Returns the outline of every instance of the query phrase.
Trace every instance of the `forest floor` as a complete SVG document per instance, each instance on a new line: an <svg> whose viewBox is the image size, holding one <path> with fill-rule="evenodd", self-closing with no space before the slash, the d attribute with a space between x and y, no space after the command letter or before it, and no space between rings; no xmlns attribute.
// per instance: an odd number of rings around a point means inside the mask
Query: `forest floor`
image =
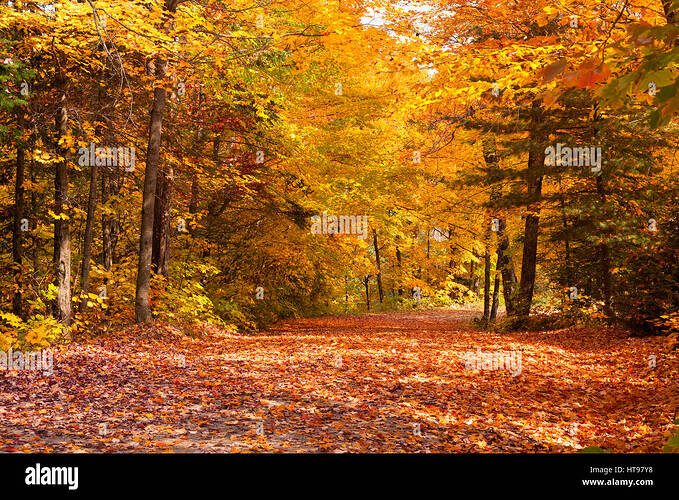
<svg viewBox="0 0 679 500"><path fill-rule="evenodd" d="M64 346L55 352L53 375L24 371L0 371L0 452L568 452L594 445L620 452L659 452L670 433L673 417L679 405L679 353L670 353L662 338L629 338L620 330L573 328L548 332L492 333L475 328L472 311L427 311L285 321L261 335L231 335L208 325L191 337L170 326L136 327ZM521 352L521 372L515 376L506 370L465 369L465 354L477 352ZM655 368L648 362L652 354L656 360Z"/></svg>

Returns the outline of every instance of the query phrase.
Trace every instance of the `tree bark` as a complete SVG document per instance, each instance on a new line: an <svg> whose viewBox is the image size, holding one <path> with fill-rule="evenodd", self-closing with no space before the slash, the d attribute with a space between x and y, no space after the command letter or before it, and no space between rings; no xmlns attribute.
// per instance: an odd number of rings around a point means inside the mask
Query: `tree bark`
<svg viewBox="0 0 679 500"><path fill-rule="evenodd" d="M506 220L498 216L496 276L493 297L493 305L491 311L491 320L496 318L499 298L499 277L501 275L507 316L514 316L516 309L515 305L517 281L512 259L508 254L509 244L509 239L506 233ZM489 183L493 184L500 180L500 173L495 136L489 135L483 140L483 149L484 159L488 168L488 175ZM491 192L491 204L494 208L497 201L501 194L501 188L494 186Z"/></svg>
<svg viewBox="0 0 679 500"><path fill-rule="evenodd" d="M565 196L564 196L562 183L559 177L560 201L561 210L563 229L564 227L564 249L565 255L566 277L566 283L569 287L574 285L574 281L570 251L570 243L569 228L566 213Z"/></svg>
<svg viewBox="0 0 679 500"><path fill-rule="evenodd" d="M369 280L370 276L365 276L364 281L366 299L367 310L369 313L370 309L370 305L369 288Z"/></svg>
<svg viewBox="0 0 679 500"><path fill-rule="evenodd" d="M66 148L58 146L59 153L64 159L56 164L55 181L55 214L60 217L55 222L54 227L55 247L56 253L54 258L57 293L56 309L55 313L58 321L66 326L70 325L72 312L71 305L71 290L70 286L71 270L70 223L68 219L64 219L60 216L68 216L68 164L65 158L68 153ZM58 140L64 137L67 133L68 115L66 108L66 96L62 93L56 117L56 127Z"/></svg>
<svg viewBox="0 0 679 500"><path fill-rule="evenodd" d="M166 169L162 169L157 179L156 196L156 202L154 208L153 239L152 254L152 270L157 274L168 277L169 271L169 252L171 233L170 229L171 223L171 209L173 182L173 170L170 165Z"/></svg>
<svg viewBox="0 0 679 500"><path fill-rule="evenodd" d="M102 264L106 270L111 270L113 263L112 225L112 217L104 210L102 213ZM111 192L111 183L110 174L107 169L103 169L101 183L102 205L106 205L109 199Z"/></svg>
<svg viewBox="0 0 679 500"><path fill-rule="evenodd" d="M168 64L160 55L155 57L155 76L153 100L149 123L149 137L147 146L140 233L140 246L136 287L135 308L135 318L137 323L145 323L152 321L152 313L150 303L150 282L152 261L156 186L160 157L160 152L162 136L162 124L166 100L166 90L163 86ZM165 0L162 27L167 33L172 21L172 16L167 14L173 14L180 0Z"/></svg>
<svg viewBox="0 0 679 500"><path fill-rule="evenodd" d="M160 86L166 72L166 62L157 56L155 71L156 80L159 85L154 88L154 96L149 125L149 136L146 159L140 234L140 246L136 287L135 310L135 318L137 323L144 323L152 321L152 315L150 303L150 281L151 275L154 217L157 175L160 158L160 151L162 131L162 122L166 97L166 91L164 87Z"/></svg>
<svg viewBox="0 0 679 500"><path fill-rule="evenodd" d="M506 221L503 219L499 219L497 257L497 267L502 279L503 295L505 303L505 307L507 316L514 316L516 313L516 302L517 278L514 270L513 263L509 255L507 254L509 246L509 239L506 233Z"/></svg>
<svg viewBox="0 0 679 500"><path fill-rule="evenodd" d="M484 267L484 310L482 320L483 324L487 324L490 316L490 293L491 271L490 239L491 233L490 221L487 221L486 228L484 235L485 242Z"/></svg>
<svg viewBox="0 0 679 500"><path fill-rule="evenodd" d="M16 288L13 300L13 305L12 310L15 315L22 317L22 274L23 254L22 221L24 213L24 186L23 188L25 169L25 146L23 142L23 134L25 122L23 109L19 107L17 115L17 127L21 135L17 140L15 191L14 196L15 200L12 239L12 252L15 269L14 279Z"/></svg>
<svg viewBox="0 0 679 500"><path fill-rule="evenodd" d="M376 229L373 229L373 241L376 258L377 274L377 279L378 291L380 303L383 303L383 294L381 272L381 266L380 259L378 242L378 238Z"/></svg>
<svg viewBox="0 0 679 500"><path fill-rule="evenodd" d="M402 258L398 244L396 247L396 253L397 265L399 269L399 282L398 295L399 297L403 295L403 289L401 285L401 274L402 262Z"/></svg>
<svg viewBox="0 0 679 500"><path fill-rule="evenodd" d="M539 208L538 203L541 197L544 163L544 138L542 109L538 101L534 101L532 106L530 136L531 144L529 153L527 175L527 195L528 201L526 209L523 254L522 259L521 278L519 286L519 298L517 306L517 315L522 318L528 317L532 303L536 274L539 225Z"/></svg>
<svg viewBox="0 0 679 500"><path fill-rule="evenodd" d="M614 319L614 314L612 304L612 279L610 257L610 250L608 245L605 241L600 243L598 247L600 267L601 277L601 291L604 304L604 312L609 319ZM597 192L603 204L606 204L606 194L605 185L601 171L596 179Z"/></svg>
<svg viewBox="0 0 679 500"><path fill-rule="evenodd" d="M494 284L492 300L492 305L489 320L491 322L495 320L497 316L497 312L499 304L499 290L501 281L500 278L500 274L496 268L496 272L494 280Z"/></svg>
<svg viewBox="0 0 679 500"><path fill-rule="evenodd" d="M82 295L79 309L81 313L86 310L87 302L87 296L89 289L89 280L91 253L93 234L93 227L95 212L98 168L96 162L92 162L90 169L90 178L87 216L84 240L82 262Z"/></svg>

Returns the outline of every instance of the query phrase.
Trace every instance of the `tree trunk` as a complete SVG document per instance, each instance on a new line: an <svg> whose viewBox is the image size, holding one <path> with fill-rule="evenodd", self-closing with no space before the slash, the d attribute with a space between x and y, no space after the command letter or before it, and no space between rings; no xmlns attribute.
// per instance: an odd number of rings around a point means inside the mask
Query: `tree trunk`
<svg viewBox="0 0 679 500"><path fill-rule="evenodd" d="M369 280L370 276L365 276L364 281L365 290L366 298L367 311L369 312L370 310L370 306L369 287Z"/></svg>
<svg viewBox="0 0 679 500"><path fill-rule="evenodd" d="M470 262L470 283L472 292L477 296L479 292L480 280L475 274L477 268L476 261L472 260ZM474 257L478 258L479 257L474 250Z"/></svg>
<svg viewBox="0 0 679 500"><path fill-rule="evenodd" d="M492 300L492 305L489 320L491 322L495 320L497 316L497 312L499 304L499 290L501 281L500 278L500 274L496 268L496 272L494 280L494 284ZM497 268L497 262L496 265Z"/></svg>
<svg viewBox="0 0 679 500"><path fill-rule="evenodd" d="M614 319L614 314L612 304L612 279L610 259L610 250L608 245L605 241L600 243L598 248L601 274L601 291L604 304L604 312L609 319ZM604 206L606 202L606 191L602 172L596 178L597 191Z"/></svg>
<svg viewBox="0 0 679 500"><path fill-rule="evenodd" d="M136 287L135 308L135 318L137 323L144 323L152 321L152 313L150 303L150 285L153 245L153 231L157 177L160 160L160 152L162 136L162 124L166 99L166 92L164 83L168 62L159 56L155 57L155 74L154 95L149 124L149 137L147 146L140 233L140 246ZM166 13L174 13L179 0L165 0L162 27L164 31L168 33L172 20Z"/></svg>
<svg viewBox="0 0 679 500"><path fill-rule="evenodd" d="M564 196L562 183L559 177L560 201L562 220L564 231L564 247L566 271L566 283L569 287L574 285L574 280L571 261L570 250L570 243L569 228L566 213L565 196Z"/></svg>
<svg viewBox="0 0 679 500"><path fill-rule="evenodd" d="M482 320L483 324L487 324L490 316L490 290L491 274L490 237L491 233L490 222L489 220L488 222L484 237L486 244L484 258L484 310Z"/></svg>
<svg viewBox="0 0 679 500"><path fill-rule="evenodd" d="M113 263L112 225L112 217L104 210L102 213L102 264L106 270L111 270ZM110 174L108 170L104 168L102 172L101 188L102 196L102 205L106 205L109 199L111 192L111 183Z"/></svg>
<svg viewBox="0 0 679 500"><path fill-rule="evenodd" d="M381 266L379 253L378 238L376 229L373 229L373 241L376 258L377 272L377 279L378 291L380 303L383 303L383 294L381 274Z"/></svg>
<svg viewBox="0 0 679 500"><path fill-rule="evenodd" d="M157 179L156 198L154 209L153 237L152 258L152 270L157 274L168 277L169 272L169 250L171 234L170 228L171 224L171 207L173 183L173 170L170 165L166 169L162 169Z"/></svg>
<svg viewBox="0 0 679 500"><path fill-rule="evenodd" d="M506 233L506 223L504 219L499 219L498 230L497 264L496 266L502 278L503 294L507 316L514 316L516 313L516 300L517 278L514 270L513 263L509 255L507 254L509 246L509 239Z"/></svg>
<svg viewBox="0 0 679 500"><path fill-rule="evenodd" d="M517 306L517 315L523 319L529 315L533 297L536 274L536 268L539 226L539 208L538 203L541 197L544 162L544 136L542 110L538 101L534 101L532 107L531 127L530 131L531 147L529 153L527 175L527 191L528 203L526 209L523 254L522 259L521 278L519 286L519 298Z"/></svg>
<svg viewBox="0 0 679 500"><path fill-rule="evenodd" d="M23 261L22 232L22 221L24 213L24 189L23 185L24 181L25 165L25 147L23 142L24 118L24 110L19 106L17 117L17 124L18 130L23 134L17 140L16 166L15 191L14 195L15 200L12 239L12 252L15 269L14 279L16 288L13 300L13 305L12 310L15 315L22 317L22 265Z"/></svg>
<svg viewBox="0 0 679 500"><path fill-rule="evenodd" d="M57 293L56 310L56 318L63 324L67 326L71 324L71 290L70 286L71 270L70 228L68 219L59 218L55 222L54 227L55 247L56 253L54 257ZM68 153L66 148L58 146L57 150L64 159L56 164L55 181L55 215L60 216L68 216L69 211L67 206L68 198L68 165L65 158ZM58 141L67 134L68 115L66 108L66 96L62 94L56 117L56 125Z"/></svg>
<svg viewBox="0 0 679 500"><path fill-rule="evenodd" d="M97 176L98 169L96 162L92 162L90 169L90 175L89 194L86 225L84 239L82 262L82 295L79 309L81 313L86 310L87 302L87 296L89 289L89 278L92 242L93 236L93 227L96 204Z"/></svg>
<svg viewBox="0 0 679 500"><path fill-rule="evenodd" d="M37 182L37 178L35 162L35 138L37 135L37 129L34 124L33 135L30 146L31 148L30 175L31 183L33 186ZM32 254L33 269L38 269L38 251L37 236L33 235ZM31 189L30 194L31 213L35 214L38 210L38 204L35 190Z"/></svg>
<svg viewBox="0 0 679 500"><path fill-rule="evenodd" d="M149 136L146 160L140 235L140 246L136 287L135 310L135 318L137 323L145 323L152 320L152 314L150 304L150 285L152 258L153 231L157 175L160 157L160 151L162 131L162 123L166 97L166 89L160 85L154 88L154 96L149 125ZM157 56L155 71L156 81L160 84L164 78L167 63Z"/></svg>
<svg viewBox="0 0 679 500"><path fill-rule="evenodd" d="M398 295L399 297L403 295L403 290L401 284L401 274L402 262L402 258L398 244L396 247L396 253L397 265L399 269L399 282Z"/></svg>
<svg viewBox="0 0 679 500"><path fill-rule="evenodd" d="M189 204L188 209L191 216L190 221L187 228L191 236L194 236L194 229L196 226L196 217L195 215L198 211L198 201L200 190L197 171L192 175L194 175L191 186L191 195Z"/></svg>
<svg viewBox="0 0 679 500"><path fill-rule="evenodd" d="M511 257L507 254L509 247L509 239L506 233L506 223L504 219L498 216L496 273L493 297L493 303L490 316L490 321L496 318L499 299L499 287L500 277L502 278L503 292L507 316L515 315L515 295L517 284L517 280ZM488 181L493 187L491 191L491 205L494 209L501 194L501 187L495 185L500 179L500 169L495 136L489 135L483 140L483 149L484 159L488 169Z"/></svg>
<svg viewBox="0 0 679 500"><path fill-rule="evenodd" d="M448 266L449 271L452 271L454 266L455 247L453 243L454 230L452 226L449 226L448 231L449 246L448 251L448 255L449 259Z"/></svg>

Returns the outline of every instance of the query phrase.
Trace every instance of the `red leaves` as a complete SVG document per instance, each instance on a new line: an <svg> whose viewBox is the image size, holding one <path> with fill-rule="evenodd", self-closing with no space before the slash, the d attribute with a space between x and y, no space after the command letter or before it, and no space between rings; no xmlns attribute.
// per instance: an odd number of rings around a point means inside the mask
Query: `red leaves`
<svg viewBox="0 0 679 500"><path fill-rule="evenodd" d="M592 88L598 83L603 81L611 75L611 70L606 64L599 64L597 59L590 59L581 65L578 70L570 73L564 76L564 83L568 86L580 88Z"/></svg>
<svg viewBox="0 0 679 500"><path fill-rule="evenodd" d="M545 83L549 82L562 72L567 66L567 62L566 59L560 59L543 69L540 73L540 75Z"/></svg>
<svg viewBox="0 0 679 500"><path fill-rule="evenodd" d="M660 451L675 408L677 353L666 352L660 338L629 339L615 330L570 329L551 332L491 333L470 329L470 312L384 313L365 317L323 318L288 322L260 336L237 336L211 329L193 338L179 334L176 328L156 325L152 339L139 327L96 339L92 345L73 344L55 355L55 374L47 381L24 374L0 376L0 451L207 452L572 452L588 446L601 446L618 451ZM465 369L465 353L515 350L523 352L522 373L514 378L507 370ZM648 355L658 356L657 368L648 368ZM185 367L178 365L179 354L185 356ZM342 356L341 368L337 368L336 356Z"/></svg>
<svg viewBox="0 0 679 500"><path fill-rule="evenodd" d="M587 88L592 88L597 84L606 80L611 74L610 68L605 64L601 64L597 58L590 58L580 65L577 70L565 73L562 78L562 82L566 87ZM562 73L568 66L566 59L561 59L543 69L540 73L544 83L548 83Z"/></svg>

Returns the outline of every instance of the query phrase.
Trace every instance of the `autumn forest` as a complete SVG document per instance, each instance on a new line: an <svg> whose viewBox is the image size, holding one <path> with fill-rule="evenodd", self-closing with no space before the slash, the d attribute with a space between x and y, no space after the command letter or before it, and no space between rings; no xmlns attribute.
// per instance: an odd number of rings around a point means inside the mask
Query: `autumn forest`
<svg viewBox="0 0 679 500"><path fill-rule="evenodd" d="M383 453L677 453L679 444L679 0L107 0L0 0L0 452Z"/></svg>

